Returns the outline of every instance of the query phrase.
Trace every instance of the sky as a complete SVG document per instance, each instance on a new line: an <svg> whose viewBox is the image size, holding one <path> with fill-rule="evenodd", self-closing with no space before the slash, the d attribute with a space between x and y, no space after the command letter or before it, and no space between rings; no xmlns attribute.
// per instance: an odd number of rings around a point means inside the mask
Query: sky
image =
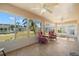
<svg viewBox="0 0 79 59"><path fill-rule="evenodd" d="M23 17L14 15L12 14L7 13L3 12L0 12L0 24L15 24L15 16L17 20L16 21L20 22L22 25L22 21Z"/></svg>

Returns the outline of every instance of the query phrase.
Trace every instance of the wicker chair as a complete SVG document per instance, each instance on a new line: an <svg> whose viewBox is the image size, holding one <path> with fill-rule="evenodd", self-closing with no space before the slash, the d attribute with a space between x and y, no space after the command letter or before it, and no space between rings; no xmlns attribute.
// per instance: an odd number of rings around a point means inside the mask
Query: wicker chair
<svg viewBox="0 0 79 59"><path fill-rule="evenodd" d="M42 44L44 44L48 43L48 39L47 41L46 37L44 37L43 32L39 32L38 35L38 42Z"/></svg>
<svg viewBox="0 0 79 59"><path fill-rule="evenodd" d="M52 39L57 39L57 36L54 31L49 31L49 37L50 41Z"/></svg>

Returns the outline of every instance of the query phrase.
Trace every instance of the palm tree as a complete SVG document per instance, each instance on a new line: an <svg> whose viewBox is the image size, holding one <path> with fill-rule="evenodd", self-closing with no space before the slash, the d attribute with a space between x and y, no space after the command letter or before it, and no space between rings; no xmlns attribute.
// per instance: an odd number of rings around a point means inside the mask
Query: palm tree
<svg viewBox="0 0 79 59"><path fill-rule="evenodd" d="M27 19L25 18L22 20L23 24L24 30L26 30L27 24Z"/></svg>
<svg viewBox="0 0 79 59"><path fill-rule="evenodd" d="M29 20L30 24L29 28L30 28L32 32L33 30L36 35L36 24L32 21L34 20Z"/></svg>
<svg viewBox="0 0 79 59"><path fill-rule="evenodd" d="M22 22L23 22L23 25L26 29L27 25L27 19L25 17Z"/></svg>

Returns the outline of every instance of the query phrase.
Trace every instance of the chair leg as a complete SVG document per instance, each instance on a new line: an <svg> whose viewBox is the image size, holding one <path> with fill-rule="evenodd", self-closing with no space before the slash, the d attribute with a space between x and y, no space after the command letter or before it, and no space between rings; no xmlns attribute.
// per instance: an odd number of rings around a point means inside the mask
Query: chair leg
<svg viewBox="0 0 79 59"><path fill-rule="evenodd" d="M5 52L4 51L3 49L2 51L4 56L6 56Z"/></svg>

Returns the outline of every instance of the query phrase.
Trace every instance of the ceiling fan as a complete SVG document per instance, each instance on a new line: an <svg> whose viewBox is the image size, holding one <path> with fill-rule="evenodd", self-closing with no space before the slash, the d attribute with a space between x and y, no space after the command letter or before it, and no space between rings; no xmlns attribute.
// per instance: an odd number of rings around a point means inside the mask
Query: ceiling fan
<svg viewBox="0 0 79 59"><path fill-rule="evenodd" d="M35 9L36 11L36 9L40 10L41 14L42 14L46 12L52 13L52 11L51 10L47 8L46 4L42 4L42 7L40 8L32 8L33 11Z"/></svg>
<svg viewBox="0 0 79 59"><path fill-rule="evenodd" d="M44 3L42 8L46 10L47 12L52 13L52 11L46 7L46 3L45 5Z"/></svg>

